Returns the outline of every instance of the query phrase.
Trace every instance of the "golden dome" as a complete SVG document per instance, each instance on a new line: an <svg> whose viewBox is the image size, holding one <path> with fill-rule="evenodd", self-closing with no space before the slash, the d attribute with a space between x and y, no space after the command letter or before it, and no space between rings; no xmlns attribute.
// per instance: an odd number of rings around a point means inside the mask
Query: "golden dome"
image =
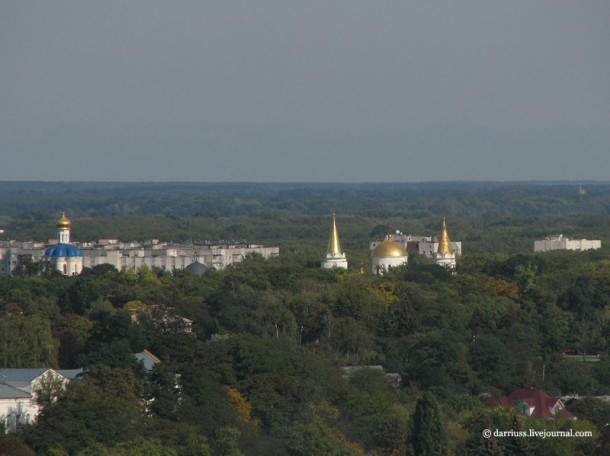
<svg viewBox="0 0 610 456"><path fill-rule="evenodd" d="M373 252L373 257L405 257L408 255L406 250L402 244L392 239L392 235L388 235L387 239L376 246Z"/></svg>
<svg viewBox="0 0 610 456"><path fill-rule="evenodd" d="M58 229L69 229L71 225L71 221L66 217L65 212L66 211L62 211L62 215L61 216L57 221L56 225Z"/></svg>

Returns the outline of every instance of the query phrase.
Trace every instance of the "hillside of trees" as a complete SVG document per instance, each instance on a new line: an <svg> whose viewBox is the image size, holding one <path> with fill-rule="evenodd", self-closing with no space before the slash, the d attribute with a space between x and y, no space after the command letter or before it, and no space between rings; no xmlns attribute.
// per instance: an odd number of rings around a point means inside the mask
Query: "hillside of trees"
<svg viewBox="0 0 610 456"><path fill-rule="evenodd" d="M588 195L578 195L574 184L408 184L400 185L178 184L175 192L161 184L119 184L3 184L0 188L4 235L13 239L46 239L53 236L58 210L65 206L77 240L104 238L173 240L242 239L281 247L281 257L266 261L254 255L236 266L195 276L187 271L137 270L118 271L103 264L72 278L49 273L0 276L0 367L85 367L86 375L59 394L58 401L47 401L37 423L0 437L0 454L13 455L423 455L605 455L610 447L610 405L593 397L610 394L610 313L609 184L586 185ZM406 233L436 235L442 216L447 216L450 237L464 242L455 277L417 254L382 277L370 274L369 242L397 229ZM590 397L568 403L578 420L535 420L510 409L484 407L481 397L504 395L524 386L540 388L553 397L571 393ZM603 240L601 251L531 253L533 239L560 232L571 237ZM333 210L350 266L348 271L322 270L318 266L326 247ZM592 431L592 438L482 438L483 429L519 429ZM132 355L147 349L163 361L147 373ZM594 363L563 355L566 348L580 355L600 355ZM119 210L107 212L114 190ZM382 370L358 368L382 365Z"/></svg>

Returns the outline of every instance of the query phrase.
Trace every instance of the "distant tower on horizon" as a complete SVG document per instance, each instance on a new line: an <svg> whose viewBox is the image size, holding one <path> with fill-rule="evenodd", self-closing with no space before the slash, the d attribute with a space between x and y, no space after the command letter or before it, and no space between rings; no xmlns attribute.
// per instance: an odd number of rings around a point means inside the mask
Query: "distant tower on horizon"
<svg viewBox="0 0 610 456"><path fill-rule="evenodd" d="M331 233L326 255L321 262L321 267L327 269L333 268L348 269L348 264L346 258L345 253L341 251L340 243L336 223L335 212L332 215L332 226Z"/></svg>
<svg viewBox="0 0 610 456"><path fill-rule="evenodd" d="M442 230L439 241L439 245L437 251L434 256L434 263L440 266L442 266L449 270L454 274L456 269L456 255L451 247L451 243L447 231L445 217L443 217L442 226Z"/></svg>
<svg viewBox="0 0 610 456"><path fill-rule="evenodd" d="M587 194L586 190L583 188L582 183L579 183L578 195L581 196L583 196Z"/></svg>

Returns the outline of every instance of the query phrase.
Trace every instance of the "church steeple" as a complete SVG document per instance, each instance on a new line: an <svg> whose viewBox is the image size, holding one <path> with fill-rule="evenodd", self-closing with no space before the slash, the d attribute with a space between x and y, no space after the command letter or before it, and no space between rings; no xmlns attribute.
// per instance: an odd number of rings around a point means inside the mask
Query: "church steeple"
<svg viewBox="0 0 610 456"><path fill-rule="evenodd" d="M447 231L445 217L443 217L442 226L442 230L439 242L439 246L437 252L437 253L442 254L449 254L453 253L451 246L450 240Z"/></svg>
<svg viewBox="0 0 610 456"><path fill-rule="evenodd" d="M434 260L435 264L442 266L449 270L452 274L456 274L456 252L452 249L450 240L447 231L445 219L443 216L442 230L437 251L434 256Z"/></svg>
<svg viewBox="0 0 610 456"><path fill-rule="evenodd" d="M338 256L343 255L341 250L339 238L336 225L336 220L335 213L333 213L333 217L332 228L329 242L327 251L327 255Z"/></svg>
<svg viewBox="0 0 610 456"><path fill-rule="evenodd" d="M348 265L345 254L341 250L336 221L335 213L333 213L331 233L326 255L321 262L321 268L331 268L335 267L343 269L347 269Z"/></svg>
<svg viewBox="0 0 610 456"><path fill-rule="evenodd" d="M70 244L70 233L71 221L66 217L65 210L62 210L61 217L57 221L56 226L58 230L58 244Z"/></svg>

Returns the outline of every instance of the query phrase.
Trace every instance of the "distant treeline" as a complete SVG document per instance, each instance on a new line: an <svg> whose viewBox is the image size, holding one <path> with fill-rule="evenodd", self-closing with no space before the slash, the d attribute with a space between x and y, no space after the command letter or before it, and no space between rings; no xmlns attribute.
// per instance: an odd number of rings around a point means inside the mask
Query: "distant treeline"
<svg viewBox="0 0 610 456"><path fill-rule="evenodd" d="M464 212L469 214L490 212L502 215L538 215L582 213L606 215L610 212L610 183L590 183L585 185L586 195L579 195L577 183L499 183L495 182L407 183L369 183L347 184L313 183L115 183L93 182L0 182L0 210L3 215L16 215L26 211L56 211L65 207L77 215L164 215L183 216L206 215L231 216L257 214L264 210L281 210L303 215L327 215L332 212L367 212L371 214L389 214L422 211L453 216Z"/></svg>

